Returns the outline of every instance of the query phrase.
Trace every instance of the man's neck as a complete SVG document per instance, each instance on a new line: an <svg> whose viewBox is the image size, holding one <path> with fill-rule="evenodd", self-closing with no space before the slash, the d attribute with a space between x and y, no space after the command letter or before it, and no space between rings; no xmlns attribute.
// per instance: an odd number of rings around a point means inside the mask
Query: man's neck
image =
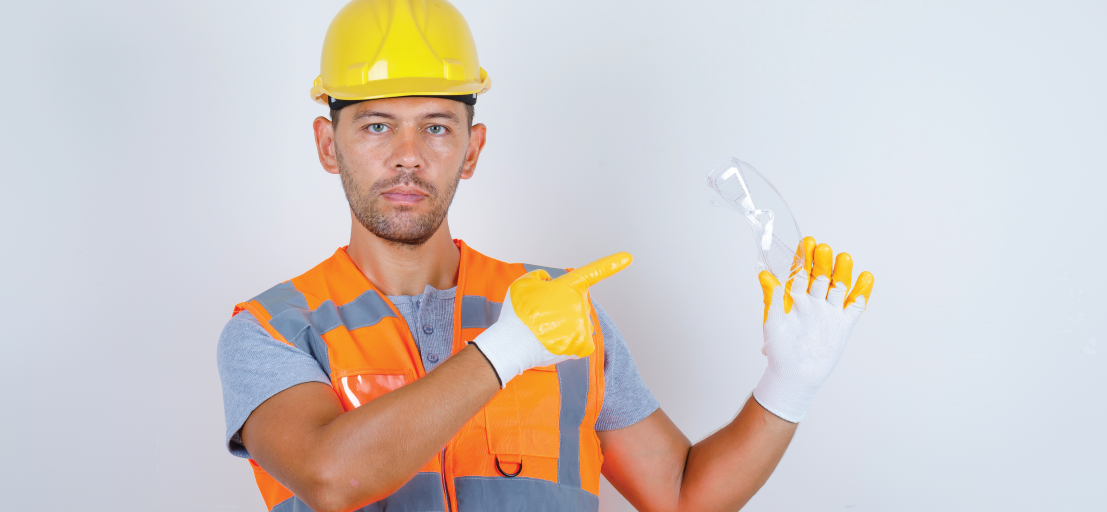
<svg viewBox="0 0 1107 512"><path fill-rule="evenodd" d="M453 243L446 218L434 235L423 244L416 246L399 245L380 238L365 229L356 218L352 218L352 233L347 253L361 272L385 295L419 295L423 293L427 284L437 289L446 289L456 286L460 255L458 247Z"/></svg>

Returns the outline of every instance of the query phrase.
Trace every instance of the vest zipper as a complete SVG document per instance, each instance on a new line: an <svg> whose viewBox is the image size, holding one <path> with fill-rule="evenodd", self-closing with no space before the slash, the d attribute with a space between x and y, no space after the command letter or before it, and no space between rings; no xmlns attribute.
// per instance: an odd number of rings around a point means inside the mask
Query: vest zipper
<svg viewBox="0 0 1107 512"><path fill-rule="evenodd" d="M452 512L452 505L449 493L446 471L446 448L443 448L441 455L441 460L440 467L441 465L442 484L444 495L446 508L446 512Z"/></svg>

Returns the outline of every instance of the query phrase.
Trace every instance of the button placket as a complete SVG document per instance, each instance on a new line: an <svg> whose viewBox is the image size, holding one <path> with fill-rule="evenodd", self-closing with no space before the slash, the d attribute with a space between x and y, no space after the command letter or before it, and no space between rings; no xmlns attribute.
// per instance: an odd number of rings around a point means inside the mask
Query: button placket
<svg viewBox="0 0 1107 512"><path fill-rule="evenodd" d="M427 295L431 292L429 285L424 293L416 302L416 325L422 322L423 326L420 330L426 337L433 333L433 329L428 322L426 317L430 312L424 310L424 305L428 306L427 309L431 309L432 298ZM434 365L439 360L436 354L428 351L424 356L425 360L424 365L429 366ZM429 338L423 337L421 345L425 348L430 346Z"/></svg>

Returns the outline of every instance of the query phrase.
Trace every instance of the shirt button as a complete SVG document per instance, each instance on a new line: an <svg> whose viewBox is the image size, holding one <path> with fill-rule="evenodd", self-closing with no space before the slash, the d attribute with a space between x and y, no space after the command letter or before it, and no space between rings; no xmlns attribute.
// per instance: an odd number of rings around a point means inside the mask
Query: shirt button
<svg viewBox="0 0 1107 512"><path fill-rule="evenodd" d="M433 354L429 354L427 358L429 362L434 363L438 362L438 357L437 355L432 353Z"/></svg>
<svg viewBox="0 0 1107 512"><path fill-rule="evenodd" d="M424 333L429 335L433 333L434 331L433 327L432 326L428 324L423 326L423 331Z"/></svg>

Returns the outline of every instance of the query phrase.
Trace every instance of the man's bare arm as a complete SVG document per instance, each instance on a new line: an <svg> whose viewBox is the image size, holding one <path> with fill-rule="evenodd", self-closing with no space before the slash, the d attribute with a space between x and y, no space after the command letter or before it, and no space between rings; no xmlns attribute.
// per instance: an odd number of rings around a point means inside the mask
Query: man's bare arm
<svg viewBox="0 0 1107 512"><path fill-rule="evenodd" d="M748 401L733 422L693 446L661 410L631 427L599 433L604 453L603 475L639 510L660 511L691 510L699 511L738 510L759 490L777 465L814 396L830 374L844 350L848 337L868 302L874 280L872 273L861 272L851 293L853 257L843 252L834 260L831 247L806 236L801 245L805 271L795 273L789 282L791 303L790 314L782 284L767 270L759 274L765 303L763 353L768 357L768 368Z"/></svg>
<svg viewBox="0 0 1107 512"><path fill-rule="evenodd" d="M641 511L738 511L764 484L782 457L798 425L785 421L765 410L751 397L735 419L729 424L693 446L660 408L640 423L622 429L599 432L604 455L602 473L631 504Z"/></svg>
<svg viewBox="0 0 1107 512"><path fill-rule="evenodd" d="M426 376L344 414L333 388L321 383L300 384L274 395L253 411L242 429L243 444L261 466L315 511L324 512L353 509L383 498L398 489L438 453L465 423L493 398L500 387L494 370L475 346L467 346Z"/></svg>

